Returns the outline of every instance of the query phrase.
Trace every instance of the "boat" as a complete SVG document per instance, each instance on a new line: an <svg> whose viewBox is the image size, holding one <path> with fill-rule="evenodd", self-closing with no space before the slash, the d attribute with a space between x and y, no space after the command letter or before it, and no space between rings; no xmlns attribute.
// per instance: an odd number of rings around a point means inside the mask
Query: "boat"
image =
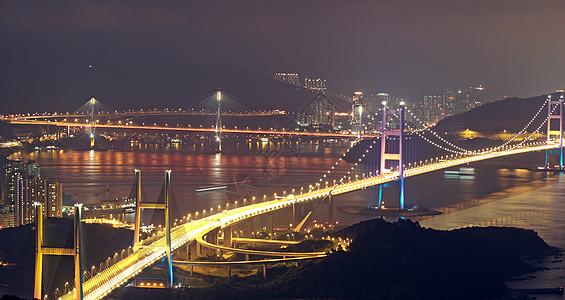
<svg viewBox="0 0 565 300"><path fill-rule="evenodd" d="M475 174L475 169L473 168L464 167L460 167L459 170L446 170L445 169L444 174L449 175L457 175L470 176L474 176Z"/></svg>
<svg viewBox="0 0 565 300"><path fill-rule="evenodd" d="M239 181L233 181L225 183L219 184L215 184L200 186L194 191L198 192L204 192L221 189L226 189L230 186L234 186L235 185L251 183L252 181L249 179L245 180Z"/></svg>

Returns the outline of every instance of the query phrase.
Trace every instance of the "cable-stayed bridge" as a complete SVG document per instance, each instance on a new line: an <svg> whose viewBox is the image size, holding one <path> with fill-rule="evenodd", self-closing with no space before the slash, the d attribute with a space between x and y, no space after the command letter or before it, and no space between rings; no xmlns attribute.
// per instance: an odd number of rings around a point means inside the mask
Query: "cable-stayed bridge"
<svg viewBox="0 0 565 300"><path fill-rule="evenodd" d="M23 125L39 125L63 127L69 129L85 129L89 134L99 129L139 131L171 131L189 133L208 133L213 132L220 148L222 134L243 134L287 136L308 136L332 138L353 138L358 137L359 133L335 132L327 132L296 130L299 123L296 113L277 110L265 110L223 91L217 91L180 104L175 109L124 111L125 112L112 111L99 101L93 98L85 103L73 113L60 113L4 116L4 120L12 124ZM231 127L227 127L222 123L225 118L238 118L269 117L279 116L288 119L278 129L272 125L267 128L249 126L239 121ZM201 117L204 124L195 125L167 124L158 124L154 122L139 121L154 117L183 117ZM325 119L328 124L332 124L336 106L326 100L324 108L329 115ZM327 99L324 95L317 95L301 110L306 111L312 106L319 105L318 99ZM363 137L375 137L378 135L367 133ZM91 137L93 144L96 135L92 133ZM319 108L313 112L320 115ZM311 119L317 116L307 116Z"/></svg>
<svg viewBox="0 0 565 300"><path fill-rule="evenodd" d="M548 169L563 170L563 98L553 99L549 97L530 120L525 120L525 127L514 136L498 145L480 149L466 149L448 140L422 124L422 128L412 128L405 123L405 113L417 120L404 106L394 110L382 107L383 125L380 138L364 144L360 143L355 144L356 150L360 155L354 159L350 170L338 172L338 168L346 156L340 157L339 161L317 180L310 183L302 183L303 188L295 187L290 194L283 193L261 201L249 201L249 205L242 205L200 218L184 218L177 224L171 224L170 215L170 172L166 172L166 178L164 188L164 203L142 203L141 180L140 172L136 171L137 208L164 209L166 226L155 236L143 241L139 241L139 220L136 220L136 231L132 253L84 281L80 254L79 229L74 249L49 249L45 252L38 251L38 255L75 255L75 289L60 298L65 299L100 299L133 279L141 272L163 259L167 261L169 286L173 285L172 264L172 253L184 247L193 255L198 256L208 244L218 244L218 235L223 232L223 247L230 248L232 244L232 229L234 225L258 216L286 209L295 210L297 206L324 199L331 203L334 196L352 192L376 186L382 188L385 183L400 182L399 210L404 209L404 179L447 168L500 157L543 151L547 152L543 167ZM436 157L425 159L416 155L410 144L415 138L443 152L433 152ZM40 268L36 278L36 295L42 296ZM361 177L351 175L364 165L365 171ZM545 126L546 131L543 139L536 138ZM76 206L76 215L80 216L80 206ZM545 107L548 115L541 114ZM378 209L382 206L379 199L379 205L373 208ZM554 163L550 158L555 155Z"/></svg>

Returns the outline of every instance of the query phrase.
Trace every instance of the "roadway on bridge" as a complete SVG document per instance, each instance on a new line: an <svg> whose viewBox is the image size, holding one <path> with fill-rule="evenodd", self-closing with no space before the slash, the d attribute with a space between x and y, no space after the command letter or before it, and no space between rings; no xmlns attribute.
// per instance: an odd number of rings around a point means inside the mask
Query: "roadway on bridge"
<svg viewBox="0 0 565 300"><path fill-rule="evenodd" d="M62 127L76 127L80 128L87 127L92 127L96 129L100 128L105 129L126 130L169 131L192 132L201 132L216 133L216 128L192 127L177 127L155 126L125 125L100 124L92 125L85 123L61 122L21 120L17 120L15 121L10 121L11 124L26 125L46 125ZM344 133L318 132L296 131L274 130L270 130L234 129L221 129L221 134L247 134L270 135L308 136L332 138L357 138L358 134ZM378 137L381 135L367 134L363 134L361 138L371 138Z"/></svg>

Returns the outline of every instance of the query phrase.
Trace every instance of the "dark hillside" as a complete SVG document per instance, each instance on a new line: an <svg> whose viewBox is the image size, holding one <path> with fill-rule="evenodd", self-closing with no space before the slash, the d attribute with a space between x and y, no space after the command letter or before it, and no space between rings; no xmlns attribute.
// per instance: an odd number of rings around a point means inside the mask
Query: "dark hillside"
<svg viewBox="0 0 565 300"><path fill-rule="evenodd" d="M487 135L499 133L505 130L516 133L522 129L530 120L547 99L546 95L530 98L511 98L489 103L459 115L452 116L442 120L433 128L437 132L447 132L451 134L468 129ZM543 121L547 116L547 104L539 115L534 123L528 128L528 132L533 132ZM553 94L552 97L558 98L562 94ZM543 133L546 128L542 128Z"/></svg>
<svg viewBox="0 0 565 300"><path fill-rule="evenodd" d="M531 266L522 260L522 256L551 254L555 251L532 231L513 228L472 228L449 231L441 231L423 228L408 219L389 224L380 218L356 224L338 232L332 236L353 239L348 251L335 251L327 258L317 261L306 262L297 267L273 267L266 272L271 276L268 282L261 283L251 279L236 278L230 282L218 280L209 288L180 290L176 299L197 299L204 297L211 299L316 298L347 299L502 299L506 291L503 281L510 275L531 270Z"/></svg>

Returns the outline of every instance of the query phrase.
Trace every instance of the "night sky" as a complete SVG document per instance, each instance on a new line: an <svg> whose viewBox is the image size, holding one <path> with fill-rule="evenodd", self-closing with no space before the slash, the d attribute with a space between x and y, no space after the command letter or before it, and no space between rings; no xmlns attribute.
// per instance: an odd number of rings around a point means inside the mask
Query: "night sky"
<svg viewBox="0 0 565 300"><path fill-rule="evenodd" d="M302 76L318 76L327 78L329 90L351 95L357 89L367 92L385 92L414 101L431 89L458 89L479 84L485 85L491 97L515 96L528 97L565 88L565 27L562 16L565 11L565 0L485 0L465 1L443 0L413 1L403 0L371 1L367 0L233 1L156 1L129 1L0 1L0 52L2 60L19 63L22 67L20 78L11 78L13 71L1 70L1 80L11 82L2 86L0 97L9 99L25 82L25 66L29 66L29 53L41 53L44 48L56 53L60 47L83 45L105 45L108 62L112 61L112 52L143 51L195 65L205 66L227 64L267 77L276 72L297 72ZM87 69L64 76L78 77L92 65L101 64L99 56L94 63L80 56L80 51L65 54L65 58ZM38 65L43 66L41 59L49 60L49 55L38 55ZM49 80L57 81L59 75L55 72ZM9 47L14 44L22 45L17 51Z"/></svg>

